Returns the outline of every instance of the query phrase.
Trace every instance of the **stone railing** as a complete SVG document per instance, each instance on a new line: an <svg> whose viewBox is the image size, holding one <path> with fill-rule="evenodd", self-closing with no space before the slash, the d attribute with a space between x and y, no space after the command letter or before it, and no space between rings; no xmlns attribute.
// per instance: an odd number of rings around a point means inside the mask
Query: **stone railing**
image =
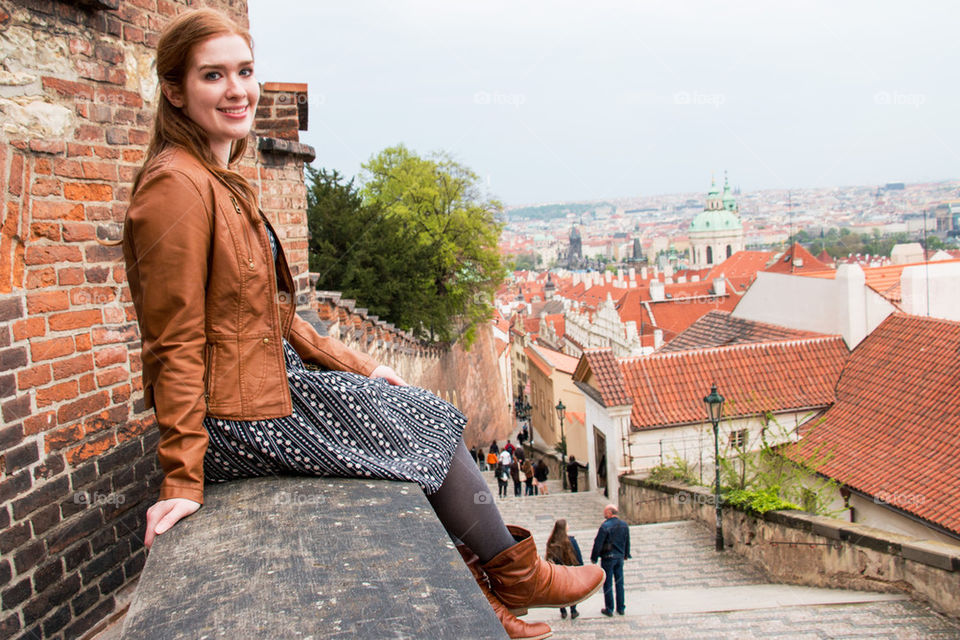
<svg viewBox="0 0 960 640"><path fill-rule="evenodd" d="M744 556L765 570L773 578L788 583L814 586L890 592L903 592L927 602L938 611L960 618L960 546L906 536L858 524L798 511L776 511L757 516L725 506L722 519L725 547ZM656 483L634 476L625 476L620 479L620 515L633 524L686 520L698 520L713 528L716 522L714 497L710 489L674 483Z"/></svg>
<svg viewBox="0 0 960 640"><path fill-rule="evenodd" d="M506 638L504 631L418 486L396 482L293 477L265 477L208 486L203 507L154 541L123 626L121 638L163 640L209 638Z"/></svg>

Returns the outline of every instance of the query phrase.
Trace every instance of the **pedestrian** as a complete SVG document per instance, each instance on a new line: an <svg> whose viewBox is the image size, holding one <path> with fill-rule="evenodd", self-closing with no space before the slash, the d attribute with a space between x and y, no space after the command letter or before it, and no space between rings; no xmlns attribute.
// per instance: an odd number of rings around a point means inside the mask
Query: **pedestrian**
<svg viewBox="0 0 960 640"><path fill-rule="evenodd" d="M556 522L547 544L546 553L547 560L556 564L571 566L583 566L583 560L580 548L574 536L568 534L566 519L558 519ZM571 620L575 619L580 616L575 604L570 606L570 614ZM566 618L567 613L565 608L560 607L561 618Z"/></svg>
<svg viewBox="0 0 960 640"><path fill-rule="evenodd" d="M408 385L394 370L328 336L322 336L295 312L296 288L281 241L258 206L259 192L237 165L246 152L260 95L249 32L213 9L183 11L166 26L157 41L158 104L150 144L132 185L122 236L125 271L140 332L143 393L145 407L155 409L158 428L157 451L163 474L157 502L147 510L144 543L147 549L179 521L202 508L205 481L216 483L243 478L286 474L384 479L418 483L448 534L462 543L458 548L509 636L546 638L549 626L521 621L507 611L557 605L584 599L602 579L602 572L555 566L539 559L530 532L506 525L461 437L467 417L431 392Z"/></svg>
<svg viewBox="0 0 960 640"><path fill-rule="evenodd" d="M623 567L624 561L631 558L630 551L630 533L628 525L618 517L618 510L615 505L609 504L604 509L604 522L599 529L591 553L591 562L595 564L599 559L606 576L603 587L605 606L601 613L607 616L613 616L614 602L613 583L616 582L616 613L623 616L625 609L623 575Z"/></svg>
<svg viewBox="0 0 960 640"><path fill-rule="evenodd" d="M503 466L509 470L510 465L512 464L513 458L509 451L505 449L500 451L498 460Z"/></svg>
<svg viewBox="0 0 960 640"><path fill-rule="evenodd" d="M509 468L499 461L496 466L496 470L495 472L498 485L498 497L505 498L509 495L507 492L509 484Z"/></svg>
<svg viewBox="0 0 960 640"><path fill-rule="evenodd" d="M486 457L487 469L494 469L498 462L498 455L493 452L489 452Z"/></svg>
<svg viewBox="0 0 960 640"><path fill-rule="evenodd" d="M517 439L520 446L522 448L527 438L526 426L524 426L518 434Z"/></svg>
<svg viewBox="0 0 960 640"><path fill-rule="evenodd" d="M569 459L566 471L567 475L569 490L572 492L578 492L579 465L575 457L571 455Z"/></svg>
<svg viewBox="0 0 960 640"><path fill-rule="evenodd" d="M500 450L495 440L491 442L489 449L489 453L499 454Z"/></svg>
<svg viewBox="0 0 960 640"><path fill-rule="evenodd" d="M509 452L513 455L513 453L516 447L514 446L510 440L508 440L504 448L505 450Z"/></svg>
<svg viewBox="0 0 960 640"><path fill-rule="evenodd" d="M519 447L516 447L513 453L513 457L520 463L521 468L525 460L526 455L523 449Z"/></svg>
<svg viewBox="0 0 960 640"><path fill-rule="evenodd" d="M549 469L543 459L539 459L536 464L534 470L534 479L535 490L538 495L548 495L548 489L546 483L547 478L549 473Z"/></svg>
<svg viewBox="0 0 960 640"><path fill-rule="evenodd" d="M472 445L470 450L470 454L473 459L479 463L480 462L477 457L478 452L476 444Z"/></svg>
<svg viewBox="0 0 960 640"><path fill-rule="evenodd" d="M525 460L522 467L522 472L525 485L525 496L531 496L535 495L534 488L534 469L530 460Z"/></svg>
<svg viewBox="0 0 960 640"><path fill-rule="evenodd" d="M520 471L520 464L518 459L514 459L510 467L511 478L513 482L514 494L515 497L522 497Z"/></svg>

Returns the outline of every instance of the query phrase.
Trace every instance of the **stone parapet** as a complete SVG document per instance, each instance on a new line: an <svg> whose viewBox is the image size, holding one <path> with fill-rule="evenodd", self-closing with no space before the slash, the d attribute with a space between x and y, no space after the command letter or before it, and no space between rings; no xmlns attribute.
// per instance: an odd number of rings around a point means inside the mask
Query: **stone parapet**
<svg viewBox="0 0 960 640"><path fill-rule="evenodd" d="M723 510L723 532L726 547L748 558L775 579L792 584L889 592L902 592L927 602L939 612L960 618L960 546L916 538L844 521L797 511L776 511L757 516L726 506ZM713 529L715 522L715 498L709 489L676 483L656 483L633 475L620 478L619 503L621 516L632 524L639 524L697 519Z"/></svg>

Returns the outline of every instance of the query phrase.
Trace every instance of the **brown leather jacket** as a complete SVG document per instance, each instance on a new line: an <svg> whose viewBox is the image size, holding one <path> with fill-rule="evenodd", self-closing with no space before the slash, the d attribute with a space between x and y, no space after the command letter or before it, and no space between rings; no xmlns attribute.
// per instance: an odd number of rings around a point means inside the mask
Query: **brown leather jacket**
<svg viewBox="0 0 960 640"><path fill-rule="evenodd" d="M377 365L369 356L352 350L333 338L321 336L294 311L294 284L282 248L279 254L281 281L277 279L264 218L245 205L187 151L175 149L162 152L144 175L125 217L123 244L128 280L141 333L144 395L147 408L154 407L161 434L157 453L165 475L159 499L182 497L203 503L203 460L209 440L203 424L204 415L241 420L259 420L289 416L292 407L280 337L285 337L305 361L333 369L369 375Z"/></svg>

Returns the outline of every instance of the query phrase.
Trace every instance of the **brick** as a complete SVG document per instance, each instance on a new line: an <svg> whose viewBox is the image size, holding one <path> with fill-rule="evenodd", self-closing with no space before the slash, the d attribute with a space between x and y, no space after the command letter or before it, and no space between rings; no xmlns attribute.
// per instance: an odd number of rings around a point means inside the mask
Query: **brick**
<svg viewBox="0 0 960 640"><path fill-rule="evenodd" d="M15 395L17 391L17 377L13 372L8 374L0 375L0 398L7 398Z"/></svg>
<svg viewBox="0 0 960 640"><path fill-rule="evenodd" d="M63 286L74 285L78 285L84 283L85 273L83 267L62 267L57 269L58 281L59 285Z"/></svg>
<svg viewBox="0 0 960 640"><path fill-rule="evenodd" d="M0 322L13 320L24 316L24 312L20 297L9 297L0 301Z"/></svg>
<svg viewBox="0 0 960 640"><path fill-rule="evenodd" d="M138 129L131 129L128 133L129 144L146 145L150 143L151 136L149 131Z"/></svg>
<svg viewBox="0 0 960 640"><path fill-rule="evenodd" d="M12 610L29 598L32 592L31 586L29 577L0 593L0 600L4 610Z"/></svg>
<svg viewBox="0 0 960 640"><path fill-rule="evenodd" d="M112 246L107 246L97 244L85 247L85 261L89 263L94 263L111 262L123 259L122 247L118 245Z"/></svg>
<svg viewBox="0 0 960 640"><path fill-rule="evenodd" d="M30 226L30 240L33 241L44 239L48 239L59 243L61 237L59 224L55 223L32 223Z"/></svg>
<svg viewBox="0 0 960 640"><path fill-rule="evenodd" d="M115 609L116 604L112 595L92 609L80 619L76 621L65 629L64 633L66 637L71 638L80 637L101 621Z"/></svg>
<svg viewBox="0 0 960 640"><path fill-rule="evenodd" d="M137 164L142 163L145 154L142 150L136 149L124 149L122 155L123 161Z"/></svg>
<svg viewBox="0 0 960 640"><path fill-rule="evenodd" d="M66 149L66 146L64 142L59 140L52 140L32 139L29 144L31 151L41 153L58 154L65 153Z"/></svg>
<svg viewBox="0 0 960 640"><path fill-rule="evenodd" d="M69 450L66 455L67 459L71 464L76 465L102 454L116 444L115 438L113 434L108 433L101 437L81 445Z"/></svg>
<svg viewBox="0 0 960 640"><path fill-rule="evenodd" d="M68 355L74 352L74 344L76 337L72 339L69 337L59 337L41 341L35 341L30 344L32 362L39 362Z"/></svg>
<svg viewBox="0 0 960 640"><path fill-rule="evenodd" d="M115 305L104 307L103 312L103 320L105 324L120 324L128 321L128 317L123 308Z"/></svg>
<svg viewBox="0 0 960 640"><path fill-rule="evenodd" d="M115 384L117 384L129 378L129 374L124 367L115 367L110 369L96 373L96 379L97 387L100 388L109 387Z"/></svg>
<svg viewBox="0 0 960 640"><path fill-rule="evenodd" d="M35 479L48 479L57 475L65 469L65 462L62 456L58 454L53 454L46 457L41 465L36 465L33 469L33 474Z"/></svg>
<svg viewBox="0 0 960 640"><path fill-rule="evenodd" d="M0 562L0 586L7 585L12 577L12 568L8 559L2 559ZM1 528L6 528L9 524L9 516ZM2 513L6 513L5 509Z"/></svg>
<svg viewBox="0 0 960 640"><path fill-rule="evenodd" d="M48 412L36 413L23 420L23 429L25 435L35 435L39 433L47 431L52 428L57 426L56 414L53 410Z"/></svg>
<svg viewBox="0 0 960 640"><path fill-rule="evenodd" d="M67 157L88 157L93 156L93 146L69 142L67 145ZM70 177L81 177L82 172L81 175L75 175ZM76 164L72 165L76 167Z"/></svg>
<svg viewBox="0 0 960 640"><path fill-rule="evenodd" d="M51 246L27 246L25 254L25 264L30 265L35 265L50 264L58 262L81 262L83 259L79 248L75 246Z"/></svg>
<svg viewBox="0 0 960 640"><path fill-rule="evenodd" d="M127 404L131 395L131 389L129 384L114 387L111 391L111 402L114 404Z"/></svg>
<svg viewBox="0 0 960 640"><path fill-rule="evenodd" d="M110 185L94 183L64 183L64 197L70 200L83 201L109 201L113 199L113 189Z"/></svg>
<svg viewBox="0 0 960 640"><path fill-rule="evenodd" d="M88 542L84 541L63 555L66 571L70 572L77 568L82 563L91 558L91 550Z"/></svg>
<svg viewBox="0 0 960 640"><path fill-rule="evenodd" d="M54 314L48 317L48 322L50 330L55 331L63 331L94 326L102 323L102 315L99 309L88 309L90 310L73 311Z"/></svg>
<svg viewBox="0 0 960 640"><path fill-rule="evenodd" d="M109 404L109 394L105 390L100 392L61 406L58 410L58 421L61 423L66 423L82 417L91 415L104 408ZM79 458L78 460L82 461L87 458Z"/></svg>
<svg viewBox="0 0 960 640"><path fill-rule="evenodd" d="M100 600L100 592L98 586L93 586L78 594L71 602L71 606L73 610L74 614L78 616L95 604Z"/></svg>
<svg viewBox="0 0 960 640"><path fill-rule="evenodd" d="M144 38L144 30L126 24L123 30L123 36L126 41L133 43L142 43Z"/></svg>
<svg viewBox="0 0 960 640"><path fill-rule="evenodd" d="M23 494L30 489L32 482L29 471L25 470L11 476L8 476L6 480L0 482L0 503L5 503L15 496Z"/></svg>
<svg viewBox="0 0 960 640"><path fill-rule="evenodd" d="M36 441L30 441L16 448L7 451L4 455L6 463L6 474L11 474L35 462L39 459L38 449Z"/></svg>
<svg viewBox="0 0 960 640"><path fill-rule="evenodd" d="M78 97L87 100L94 100L94 91L89 85L47 76L41 78L44 89L52 89L61 95L67 97Z"/></svg>
<svg viewBox="0 0 960 640"><path fill-rule="evenodd" d="M17 425L5 426L0 429L0 451L1 451L11 448L20 443L25 432L23 425Z"/></svg>
<svg viewBox="0 0 960 640"><path fill-rule="evenodd" d="M12 324L12 329L14 340L19 341L37 337L44 335L46 331L45 326L45 319L41 317L33 317L22 320L18 320Z"/></svg>
<svg viewBox="0 0 960 640"><path fill-rule="evenodd" d="M46 267L38 269L32 269L27 271L25 283L25 289L31 289L46 288L56 285L56 270L52 267Z"/></svg>
<svg viewBox="0 0 960 640"><path fill-rule="evenodd" d="M106 283L110 272L108 267L98 266L94 266L85 268L85 277L88 283Z"/></svg>
<svg viewBox="0 0 960 640"><path fill-rule="evenodd" d="M69 308L70 302L67 292L63 291L55 291L51 292L43 292L31 293L26 296L27 308L29 314L39 314L57 311L63 311Z"/></svg>
<svg viewBox="0 0 960 640"><path fill-rule="evenodd" d="M40 178L35 179L31 187L31 194L35 196L40 196L61 195L60 182L55 179Z"/></svg>
<svg viewBox="0 0 960 640"><path fill-rule="evenodd" d="M13 501L13 515L15 519L20 520L42 507L58 502L69 490L69 479L65 476L61 476L56 479L46 483L25 496Z"/></svg>
<svg viewBox="0 0 960 640"><path fill-rule="evenodd" d="M122 63L124 59L124 54L122 49L104 44L98 44L94 46L94 57L98 59L113 65L117 65Z"/></svg>
<svg viewBox="0 0 960 640"><path fill-rule="evenodd" d="M83 514L71 519L68 525L47 536L48 553L56 554L75 542L88 536L102 525L102 519L99 510L93 509L87 509Z"/></svg>
<svg viewBox="0 0 960 640"><path fill-rule="evenodd" d="M89 334L84 333L79 335L74 336L74 340L77 352L91 350L91 339Z"/></svg>
<svg viewBox="0 0 960 640"><path fill-rule="evenodd" d="M31 413L31 404L29 395L25 395L11 400L5 401L2 405L2 411L3 419L9 424L28 417Z"/></svg>
<svg viewBox="0 0 960 640"><path fill-rule="evenodd" d="M56 632L66 626L72 619L70 608L68 605L63 605L52 613L47 615L42 624L43 637L48 638L52 638Z"/></svg>
<svg viewBox="0 0 960 640"><path fill-rule="evenodd" d="M35 540L20 548L14 556L14 565L18 574L21 575L36 566L39 561L44 557L44 545L42 541Z"/></svg>
<svg viewBox="0 0 960 640"><path fill-rule="evenodd" d="M80 576L73 574L63 580L32 599L22 609L25 625L29 626L43 617L45 613L61 605L80 590L81 586Z"/></svg>
<svg viewBox="0 0 960 640"><path fill-rule="evenodd" d="M105 159L118 160L121 156L121 150L115 147L109 146L96 146L94 149L94 153L99 157ZM117 166L115 164L111 164L112 168Z"/></svg>
<svg viewBox="0 0 960 640"><path fill-rule="evenodd" d="M78 381L81 394L86 394L93 391L96 387L96 382L94 373L88 373L79 377Z"/></svg>
<svg viewBox="0 0 960 640"><path fill-rule="evenodd" d="M26 349L22 347L14 347L0 350L0 372L6 371L23 367L27 365Z"/></svg>
<svg viewBox="0 0 960 640"><path fill-rule="evenodd" d="M32 217L36 220L42 219L75 220L79 221L84 219L84 209L82 204L65 202L34 200L31 206Z"/></svg>
<svg viewBox="0 0 960 640"><path fill-rule="evenodd" d="M64 222L62 225L64 242L82 242L95 240L96 238L93 225L85 222Z"/></svg>
<svg viewBox="0 0 960 640"><path fill-rule="evenodd" d="M113 343L125 343L137 339L136 326L132 324L114 328L96 327L91 330L92 343L96 345L101 345Z"/></svg>
<svg viewBox="0 0 960 640"><path fill-rule="evenodd" d="M15 196L21 196L23 187L23 156L15 153L11 157L10 170L8 176L8 192Z"/></svg>
<svg viewBox="0 0 960 640"><path fill-rule="evenodd" d="M49 364L44 364L25 369L17 372L17 388L22 390L43 385L51 381L51 370Z"/></svg>
<svg viewBox="0 0 960 640"><path fill-rule="evenodd" d="M78 397L79 391L78 382L74 379L47 387L36 390L36 399L37 407L41 408L59 402L60 402Z"/></svg>
<svg viewBox="0 0 960 640"><path fill-rule="evenodd" d="M128 349L124 346L115 346L99 349L95 354L95 362L97 367L106 367L113 364L122 363L126 363L128 356Z"/></svg>
<svg viewBox="0 0 960 640"><path fill-rule="evenodd" d="M35 537L41 535L61 522L59 504L53 504L37 511L30 519L32 530Z"/></svg>
<svg viewBox="0 0 960 640"><path fill-rule="evenodd" d="M71 159L57 159L54 163L53 171L55 175L72 178L83 178L83 170L82 165L79 161ZM93 147L86 146L86 148L91 148Z"/></svg>
<svg viewBox="0 0 960 640"><path fill-rule="evenodd" d="M93 125L81 124L75 129L74 133L75 139L87 142L103 142L104 140L103 128L98 125ZM100 72L100 68L96 66L99 75L103 76L105 80L105 74Z"/></svg>
<svg viewBox="0 0 960 640"><path fill-rule="evenodd" d="M84 287L72 289L70 293L70 300L71 304L76 306L89 305L103 306L112 302L116 299L116 293L114 287Z"/></svg>
<svg viewBox="0 0 960 640"><path fill-rule="evenodd" d="M36 158L34 162L34 173L38 175L52 175L52 164L49 158Z"/></svg>
<svg viewBox="0 0 960 640"><path fill-rule="evenodd" d="M108 127L106 130L106 140L108 144L123 145L130 143L128 129L117 127Z"/></svg>

